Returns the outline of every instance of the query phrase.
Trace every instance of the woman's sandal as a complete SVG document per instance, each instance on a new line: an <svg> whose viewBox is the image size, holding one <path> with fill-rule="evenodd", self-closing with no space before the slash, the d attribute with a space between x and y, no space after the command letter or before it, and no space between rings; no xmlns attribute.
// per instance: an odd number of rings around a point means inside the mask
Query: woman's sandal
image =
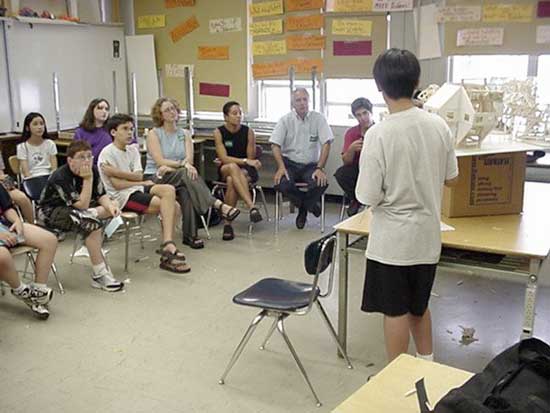
<svg viewBox="0 0 550 413"><path fill-rule="evenodd" d="M250 221L253 223L257 223L263 220L263 218L258 208L254 207L250 209L249 213Z"/></svg>
<svg viewBox="0 0 550 413"><path fill-rule="evenodd" d="M201 239L197 237L184 237L182 241L184 243L183 244L187 245L193 249L200 249L204 248L204 241Z"/></svg>
<svg viewBox="0 0 550 413"><path fill-rule="evenodd" d="M225 224L223 230L222 240L227 241L233 240L234 238L234 232L232 227L233 226Z"/></svg>
<svg viewBox="0 0 550 413"><path fill-rule="evenodd" d="M228 210L225 214L223 211L223 206L226 204L222 204L220 208L220 212L222 216L222 218L230 222L237 218L241 211L238 209L234 207L230 207L229 212Z"/></svg>

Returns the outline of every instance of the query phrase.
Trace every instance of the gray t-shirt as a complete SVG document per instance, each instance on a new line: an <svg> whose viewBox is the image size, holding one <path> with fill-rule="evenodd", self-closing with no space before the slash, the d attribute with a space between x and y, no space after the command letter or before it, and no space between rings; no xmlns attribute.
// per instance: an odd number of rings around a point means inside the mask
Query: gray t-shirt
<svg viewBox="0 0 550 413"><path fill-rule="evenodd" d="M281 118L276 125L270 138L269 143L280 145L282 155L292 161L303 164L315 163L319 160L322 146L326 143L334 140L332 131L323 115L317 112L312 111L308 112L303 120L297 115L294 110Z"/></svg>
<svg viewBox="0 0 550 413"><path fill-rule="evenodd" d="M25 142L17 145L17 158L20 160L24 160L28 162L28 165L30 174L29 178L40 176L48 175L52 173L51 156L55 156L57 153L57 149L55 144L51 139L46 139L38 146Z"/></svg>
<svg viewBox="0 0 550 413"><path fill-rule="evenodd" d="M391 114L382 122L371 127L366 133L359 163L360 170L356 190L357 199L362 203L372 207L372 217L369 239L366 254L367 258L389 265L404 265L433 264L439 261L441 249L440 216L442 194L444 181L458 176L458 168L451 131L440 117L414 107L407 110Z"/></svg>
<svg viewBox="0 0 550 413"><path fill-rule="evenodd" d="M101 178L108 195L113 199L117 201L120 208L125 206L131 194L138 191L143 192L145 188L139 184L125 189L119 190L115 189L110 179L101 169L101 164L106 163L120 170L127 172L142 172L141 158L138 150L135 145L128 145L125 150L121 150L111 143L102 150L99 156L98 164Z"/></svg>

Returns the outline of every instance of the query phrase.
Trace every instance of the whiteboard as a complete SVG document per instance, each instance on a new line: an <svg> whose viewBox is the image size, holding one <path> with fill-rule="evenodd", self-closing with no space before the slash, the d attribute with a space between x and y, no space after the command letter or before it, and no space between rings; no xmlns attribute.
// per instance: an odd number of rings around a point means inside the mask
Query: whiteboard
<svg viewBox="0 0 550 413"><path fill-rule="evenodd" d="M12 121L10 107L8 73L4 42L4 22L0 20L0 102L2 102L0 105L0 133L12 132Z"/></svg>
<svg viewBox="0 0 550 413"><path fill-rule="evenodd" d="M126 42L128 66L128 78L131 82L131 72L136 74L138 114L150 114L152 106L159 96L159 92L154 45L154 35L135 35L133 36L126 36Z"/></svg>
<svg viewBox="0 0 550 413"><path fill-rule="evenodd" d="M32 24L13 21L5 22L8 65L12 98L14 129L21 132L24 117L28 112L35 111L41 112L45 116L48 128L52 131L56 129L55 109L53 87L53 72L57 73L59 83L60 117L61 129L70 129L78 126L89 103L93 98L100 97L106 98L114 108L113 70L116 74L116 101L119 112L127 112L127 84L125 51L123 27L118 26ZM115 57L114 42L118 42L118 50Z"/></svg>

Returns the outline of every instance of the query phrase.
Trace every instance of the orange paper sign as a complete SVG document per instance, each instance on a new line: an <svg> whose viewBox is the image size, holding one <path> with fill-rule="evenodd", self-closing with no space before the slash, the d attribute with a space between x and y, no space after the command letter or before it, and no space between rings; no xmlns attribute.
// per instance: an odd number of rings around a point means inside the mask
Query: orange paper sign
<svg viewBox="0 0 550 413"><path fill-rule="evenodd" d="M198 46L198 60L229 60L229 46Z"/></svg>
<svg viewBox="0 0 550 413"><path fill-rule="evenodd" d="M196 17L197 16L193 16L181 23L170 31L171 38L174 43L178 41L186 35L199 27L199 23Z"/></svg>
<svg viewBox="0 0 550 413"><path fill-rule="evenodd" d="M320 9L324 7L324 0L286 0L286 8L285 6L286 11L298 11L303 10Z"/></svg>
<svg viewBox="0 0 550 413"><path fill-rule="evenodd" d="M195 4L195 0L165 0L165 6L166 8L185 7L194 6Z"/></svg>
<svg viewBox="0 0 550 413"><path fill-rule="evenodd" d="M325 37L320 35L316 35L314 36L289 36L286 38L288 50L313 50L324 49L325 45Z"/></svg>
<svg viewBox="0 0 550 413"><path fill-rule="evenodd" d="M252 65L253 77L257 79L261 78L287 75L290 67L294 65L295 73L310 73L315 66L317 74L323 72L323 59L291 59L289 60L279 61L267 63L256 63Z"/></svg>
<svg viewBox="0 0 550 413"><path fill-rule="evenodd" d="M298 31L316 29L320 29L324 27L324 17L321 15L307 15L305 16L288 16L286 20L286 29L289 31Z"/></svg>

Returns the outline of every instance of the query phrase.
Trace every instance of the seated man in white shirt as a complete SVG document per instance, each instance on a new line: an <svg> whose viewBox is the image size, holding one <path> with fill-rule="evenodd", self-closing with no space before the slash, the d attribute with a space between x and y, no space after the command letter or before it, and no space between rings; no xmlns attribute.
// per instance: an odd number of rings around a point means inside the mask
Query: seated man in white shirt
<svg viewBox="0 0 550 413"><path fill-rule="evenodd" d="M105 147L100 153L98 162L101 178L110 197L116 200L123 210L146 214L161 215L163 244L157 252L161 255L160 268L176 273L186 273L190 271L190 266L186 263L185 255L178 250L173 240L173 235L177 208L174 187L167 184L156 184L149 180L143 180L143 170L138 149L132 144L134 125L132 117L125 114L116 114L107 121L106 126L108 132L113 138L113 143Z"/></svg>
<svg viewBox="0 0 550 413"><path fill-rule="evenodd" d="M299 209L296 224L297 228L301 229L305 226L308 211L318 217L321 213L320 198L328 186L324 168L328 158L331 144L334 138L331 130L324 116L316 111L309 111L309 95L306 89L298 88L293 92L292 101L294 110L281 118L278 122L270 138L273 154L278 167L274 177L275 188L289 198ZM307 183L307 191L303 192L296 187L296 182Z"/></svg>

